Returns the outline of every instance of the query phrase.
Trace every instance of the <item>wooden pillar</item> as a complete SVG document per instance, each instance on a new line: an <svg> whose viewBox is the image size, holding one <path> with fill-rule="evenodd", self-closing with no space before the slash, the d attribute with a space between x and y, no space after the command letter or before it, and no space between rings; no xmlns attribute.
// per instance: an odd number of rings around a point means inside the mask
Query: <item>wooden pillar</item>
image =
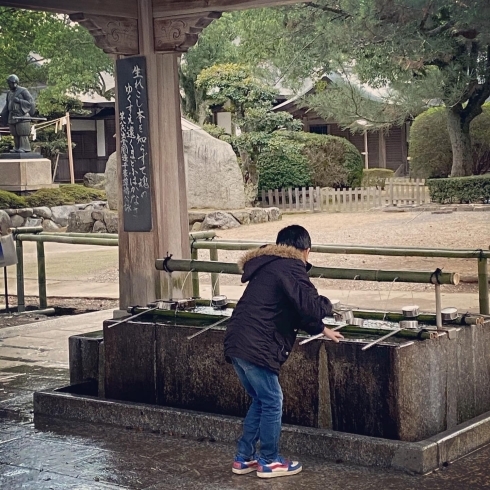
<svg viewBox="0 0 490 490"><path fill-rule="evenodd" d="M139 54L146 57L149 112L151 175L152 231L145 233L128 233L123 231L122 190L120 194L119 221L120 307L124 308L130 305L144 305L156 299L174 298L191 295L191 281L186 282L189 291L181 291L183 278L183 274L172 274L172 282L168 281L166 274L155 270L155 260L166 256L167 252L175 257L190 258L188 231L187 202L178 77L177 53L155 53L154 42L152 0L138 0L139 14Z"/></svg>
<svg viewBox="0 0 490 490"><path fill-rule="evenodd" d="M384 132L381 128L378 132L379 142L379 168L386 168L387 163L386 154L386 143L385 134Z"/></svg>
<svg viewBox="0 0 490 490"><path fill-rule="evenodd" d="M153 0L137 0L137 18L131 18L101 15L72 14L71 19L80 23L91 32L97 45L118 58L137 55L145 57L146 61L148 108L151 204L152 225L150 231L140 232L124 232L124 223L119 120L116 116L119 191L119 277L121 310L132 305L144 305L156 299L175 298L192 295L192 282L190 278L183 283L188 274L174 272L170 281L167 273L156 271L155 260L171 254L176 258L190 258L186 184L181 122L180 97L178 74L178 56L196 42L200 31L221 15L218 11L175 15L171 12L161 11L155 12ZM119 117L119 105L116 99L116 113Z"/></svg>

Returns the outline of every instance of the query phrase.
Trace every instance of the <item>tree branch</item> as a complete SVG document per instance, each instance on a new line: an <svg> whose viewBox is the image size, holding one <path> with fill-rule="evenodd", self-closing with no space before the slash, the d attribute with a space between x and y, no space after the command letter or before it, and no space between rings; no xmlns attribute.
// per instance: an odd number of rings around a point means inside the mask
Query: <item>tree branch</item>
<svg viewBox="0 0 490 490"><path fill-rule="evenodd" d="M339 15L343 18L346 19L351 17L351 14L342 9L337 7L321 6L312 2L308 2L304 4L307 7L309 7L326 12L334 13Z"/></svg>
<svg viewBox="0 0 490 490"><path fill-rule="evenodd" d="M429 31L425 31L425 35L429 37L434 37L450 29L455 25L455 21L452 20Z"/></svg>

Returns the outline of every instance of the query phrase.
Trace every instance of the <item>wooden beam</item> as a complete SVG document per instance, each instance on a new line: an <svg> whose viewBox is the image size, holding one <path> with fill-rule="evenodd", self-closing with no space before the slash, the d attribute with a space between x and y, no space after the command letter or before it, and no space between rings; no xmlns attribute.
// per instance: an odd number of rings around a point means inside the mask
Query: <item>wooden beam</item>
<svg viewBox="0 0 490 490"><path fill-rule="evenodd" d="M222 12L227 11L248 9L249 8L268 7L301 3L296 0L189 0L153 0L153 16L157 18L193 13L199 13L211 11L218 11Z"/></svg>
<svg viewBox="0 0 490 490"><path fill-rule="evenodd" d="M71 14L81 12L87 14L110 15L117 15L122 17L137 18L137 2L133 0L0 0L0 6L32 10L38 10L59 13Z"/></svg>

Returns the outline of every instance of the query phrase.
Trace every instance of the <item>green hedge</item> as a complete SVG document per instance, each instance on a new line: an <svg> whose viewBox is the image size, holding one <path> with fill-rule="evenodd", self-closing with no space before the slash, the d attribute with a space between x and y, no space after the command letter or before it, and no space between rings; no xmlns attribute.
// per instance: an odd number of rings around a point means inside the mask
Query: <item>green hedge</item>
<svg viewBox="0 0 490 490"><path fill-rule="evenodd" d="M490 202L490 174L486 174L481 176L477 176L439 179L431 179L427 181L429 188L432 201L440 203L467 203Z"/></svg>
<svg viewBox="0 0 490 490"><path fill-rule="evenodd" d="M4 190L0 190L0 209L18 209L27 207L27 204L24 198L20 197L13 193Z"/></svg>
<svg viewBox="0 0 490 490"><path fill-rule="evenodd" d="M410 165L410 176L417 178L444 178L450 176L452 165L452 153L451 144L447 127L447 116L445 107L436 107L427 110L415 118L410 131L410 143L409 147ZM473 173L477 175L490 171L490 103L483 104L483 113L476 117L470 124L470 131L472 142L473 166Z"/></svg>

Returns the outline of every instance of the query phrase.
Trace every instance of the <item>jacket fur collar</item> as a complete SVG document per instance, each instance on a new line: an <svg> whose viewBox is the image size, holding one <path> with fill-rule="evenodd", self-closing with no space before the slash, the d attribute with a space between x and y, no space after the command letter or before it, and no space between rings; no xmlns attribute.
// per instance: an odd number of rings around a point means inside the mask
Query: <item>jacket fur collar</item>
<svg viewBox="0 0 490 490"><path fill-rule="evenodd" d="M303 255L301 251L293 247L284 245L266 245L256 249L250 250L238 261L238 265L241 271L243 271L244 265L249 261L255 258L263 256L276 256L281 258L294 259L300 260L306 265Z"/></svg>

